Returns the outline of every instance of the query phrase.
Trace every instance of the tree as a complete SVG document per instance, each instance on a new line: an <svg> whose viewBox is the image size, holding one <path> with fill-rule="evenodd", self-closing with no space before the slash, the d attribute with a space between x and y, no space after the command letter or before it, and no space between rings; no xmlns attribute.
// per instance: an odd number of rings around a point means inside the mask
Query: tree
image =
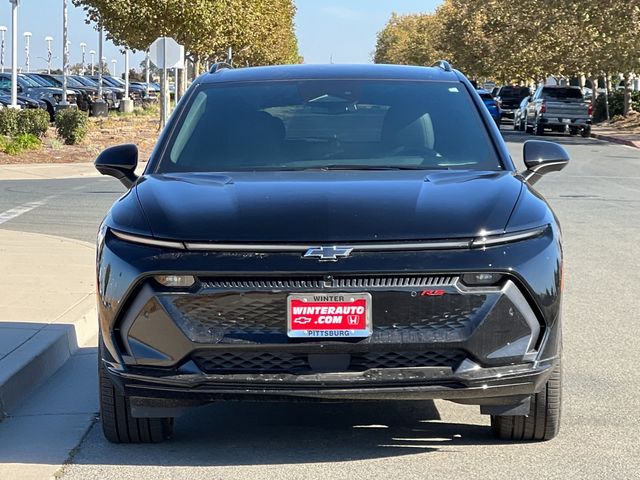
<svg viewBox="0 0 640 480"><path fill-rule="evenodd" d="M398 16L394 14L379 35L374 58L376 62L428 64L436 58L448 59L469 77L484 78L505 82L538 83L551 76L565 79L584 75L590 79L595 99L600 76L604 76L606 85L610 75L621 73L626 85L625 113L631 109L630 83L632 73L640 70L640 48L633 39L640 37L640 2L624 0L602 0L595 2L576 2L572 0L529 0L525 3L500 0L444 0L434 14Z"/></svg>
<svg viewBox="0 0 640 480"><path fill-rule="evenodd" d="M140 51L145 50L159 36L170 36L183 45L193 61L211 61L225 58L227 49L231 46L236 53L235 59L239 65L257 65L283 63L295 63L298 59L298 51L293 22L295 7L292 0L135 0L73 0L74 5L83 7L87 13L88 21L102 25L107 32L107 37L116 44Z"/></svg>
<svg viewBox="0 0 640 480"><path fill-rule="evenodd" d="M399 16L394 13L386 26L378 35L374 61L378 63L418 65L430 65L440 59L441 55L436 45L437 37L437 23L434 15L409 15Z"/></svg>

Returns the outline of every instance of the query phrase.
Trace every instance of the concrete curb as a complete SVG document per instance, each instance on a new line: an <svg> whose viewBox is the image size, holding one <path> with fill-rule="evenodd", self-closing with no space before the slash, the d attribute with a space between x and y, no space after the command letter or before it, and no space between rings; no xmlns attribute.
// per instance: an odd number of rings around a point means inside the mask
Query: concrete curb
<svg viewBox="0 0 640 480"><path fill-rule="evenodd" d="M95 168L93 162L81 162L77 163L62 163L40 164L0 164L0 180L45 180L80 178L91 179L98 178L102 176ZM136 173L141 174L147 166L147 160L139 162Z"/></svg>
<svg viewBox="0 0 640 480"><path fill-rule="evenodd" d="M592 138L593 138L613 143L629 146L635 148L640 149L640 141L635 141L624 138L608 135L596 133L592 133Z"/></svg>
<svg viewBox="0 0 640 480"><path fill-rule="evenodd" d="M94 295L88 295L69 309L51 324L46 325L14 351L0 361L0 419L10 416L12 412L19 407L22 401L40 385L58 370L80 347L89 345L95 338L97 334L97 327L95 303Z"/></svg>

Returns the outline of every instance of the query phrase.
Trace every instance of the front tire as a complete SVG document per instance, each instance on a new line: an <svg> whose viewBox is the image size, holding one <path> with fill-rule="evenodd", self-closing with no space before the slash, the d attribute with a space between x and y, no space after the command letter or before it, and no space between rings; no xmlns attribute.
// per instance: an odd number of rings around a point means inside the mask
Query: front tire
<svg viewBox="0 0 640 480"><path fill-rule="evenodd" d="M561 416L562 369L560 362L554 369L543 389L531 398L530 410L528 416L507 416L491 415L491 432L498 438L505 440L520 441L545 441L550 440L558 434Z"/></svg>
<svg viewBox="0 0 640 480"><path fill-rule="evenodd" d="M98 365L100 404L100 411L103 433L107 440L113 443L156 443L164 441L170 437L173 429L173 418L135 418L131 416L131 411L128 397L118 392L108 375L103 363L101 353L104 348L100 343Z"/></svg>
<svg viewBox="0 0 640 480"><path fill-rule="evenodd" d="M590 138L591 136L591 127L586 127L582 130L581 134L583 138Z"/></svg>

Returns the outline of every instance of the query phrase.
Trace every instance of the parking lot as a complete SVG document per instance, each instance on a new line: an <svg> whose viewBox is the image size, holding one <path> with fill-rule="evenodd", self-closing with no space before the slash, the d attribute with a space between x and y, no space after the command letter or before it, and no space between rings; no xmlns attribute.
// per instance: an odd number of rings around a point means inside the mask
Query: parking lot
<svg viewBox="0 0 640 480"><path fill-rule="evenodd" d="M505 478L635 478L640 467L638 440L640 374L635 366L638 348L635 327L640 304L637 287L640 283L640 247L637 240L640 217L640 152L631 148L588 139L556 135L545 136L566 146L572 161L563 172L545 177L537 186L553 206L563 227L566 262L564 310L564 417L559 438L543 444L508 444L494 440L489 434L487 417L480 416L477 407L463 406L440 401L333 404L307 403L254 404L250 403L220 403L196 410L178 420L173 440L161 445L111 445L104 438L96 422L60 473L61 479L214 478L258 479L331 478ZM50 234L91 242L102 215L124 190L115 180L103 178L0 181L0 213L26 203L46 199L40 206L1 224L0 229ZM514 159L521 166L521 150L526 134L512 132L510 124L502 127ZM20 458L2 458L2 462L36 463L44 461L40 452L20 452ZM94 368L78 370L87 379L79 382L85 389L95 389Z"/></svg>

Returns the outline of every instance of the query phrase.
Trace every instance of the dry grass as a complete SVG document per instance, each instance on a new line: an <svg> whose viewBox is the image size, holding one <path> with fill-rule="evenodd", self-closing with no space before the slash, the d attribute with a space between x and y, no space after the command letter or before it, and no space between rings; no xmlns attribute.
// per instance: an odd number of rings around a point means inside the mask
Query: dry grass
<svg viewBox="0 0 640 480"><path fill-rule="evenodd" d="M626 117L620 115L615 117L608 122L604 122L599 125L602 126L611 127L626 133L640 134L640 112L631 111Z"/></svg>

